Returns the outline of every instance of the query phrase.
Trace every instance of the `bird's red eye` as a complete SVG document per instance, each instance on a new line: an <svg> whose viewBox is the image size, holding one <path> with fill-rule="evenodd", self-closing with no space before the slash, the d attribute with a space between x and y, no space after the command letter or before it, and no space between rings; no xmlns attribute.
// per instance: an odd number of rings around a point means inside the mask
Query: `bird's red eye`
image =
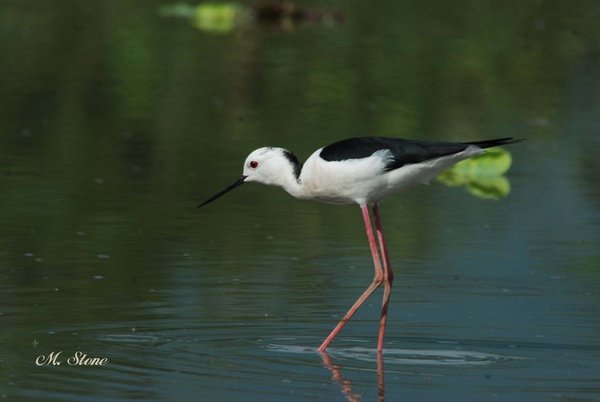
<svg viewBox="0 0 600 402"><path fill-rule="evenodd" d="M256 161L251 161L249 164L250 167L254 169L258 167L258 162Z"/></svg>

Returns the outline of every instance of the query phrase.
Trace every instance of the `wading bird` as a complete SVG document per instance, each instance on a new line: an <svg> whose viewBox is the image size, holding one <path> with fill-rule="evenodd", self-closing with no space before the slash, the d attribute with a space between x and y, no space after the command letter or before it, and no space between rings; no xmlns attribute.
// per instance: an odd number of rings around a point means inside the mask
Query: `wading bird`
<svg viewBox="0 0 600 402"><path fill-rule="evenodd" d="M425 141L378 137L363 137L346 139L318 149L302 165L292 152L282 148L264 147L251 152L244 162L243 175L231 185L202 203L198 207L204 206L246 182L255 182L282 187L294 197L336 204L356 203L360 206L374 265L374 277L372 282L319 347L318 351L324 351L339 332L372 293L383 283L384 290L378 337L377 351L382 352L393 278L393 274L384 237L377 203L389 195L417 183L427 183L443 171L458 162L483 153L485 148L515 143L522 140L507 138L470 142L453 142ZM368 206L372 207L375 223L375 236Z"/></svg>

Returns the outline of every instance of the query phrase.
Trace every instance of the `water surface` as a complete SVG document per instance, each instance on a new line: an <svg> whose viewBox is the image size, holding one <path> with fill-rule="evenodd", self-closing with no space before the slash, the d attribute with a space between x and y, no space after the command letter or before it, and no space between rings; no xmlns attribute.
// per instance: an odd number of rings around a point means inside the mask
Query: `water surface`
<svg viewBox="0 0 600 402"><path fill-rule="evenodd" d="M332 2L311 4L343 13L343 21L262 24L251 21L224 33L202 31L184 19L160 16L161 1L56 2L11 0L0 6L0 157L2 161L0 219L0 397L7 400L131 400L282 401L596 400L600 399L599 206L598 122L600 118L599 6L594 2L496 4L429 2ZM304 159L315 149L344 137L382 135L421 139L472 140L509 136L528 139L511 147L510 192L496 201L435 181L387 200L380 206L396 277L383 359L375 354L380 293L371 298L323 355L315 349L372 278L371 260L358 208L298 201L276 188L248 184L201 210L194 206L240 176L242 161L251 150L264 145L285 146ZM102 367L70 366L66 358L78 352L109 359ZM36 365L36 359L62 350L60 366Z"/></svg>

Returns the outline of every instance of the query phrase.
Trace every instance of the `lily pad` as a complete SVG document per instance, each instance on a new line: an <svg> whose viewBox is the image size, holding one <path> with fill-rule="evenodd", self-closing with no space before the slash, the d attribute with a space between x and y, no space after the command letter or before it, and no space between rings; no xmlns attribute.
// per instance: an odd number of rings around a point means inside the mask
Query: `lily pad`
<svg viewBox="0 0 600 402"><path fill-rule="evenodd" d="M452 187L465 185L470 193L480 198L493 199L499 199L507 196L510 192L510 182L503 174L508 171L512 163L512 158L510 154L506 149L500 148L490 148L484 153L475 157L460 162L438 176L438 180L447 185Z"/></svg>
<svg viewBox="0 0 600 402"><path fill-rule="evenodd" d="M496 147L485 150L486 152L466 160L460 162L451 168L450 170L456 173L467 176L498 176L507 172L512 164L512 158L510 152L503 148Z"/></svg>
<svg viewBox="0 0 600 402"><path fill-rule="evenodd" d="M233 2L228 3L204 3L194 6L183 3L168 4L159 9L159 14L166 17L176 17L189 19L194 27L205 32L216 34L227 34L238 28L250 13L250 11L246 6Z"/></svg>
<svg viewBox="0 0 600 402"><path fill-rule="evenodd" d="M238 26L244 14L244 7L236 3L204 3L195 7L195 12L193 18L193 25L197 28L204 31L219 34L225 34L230 32Z"/></svg>

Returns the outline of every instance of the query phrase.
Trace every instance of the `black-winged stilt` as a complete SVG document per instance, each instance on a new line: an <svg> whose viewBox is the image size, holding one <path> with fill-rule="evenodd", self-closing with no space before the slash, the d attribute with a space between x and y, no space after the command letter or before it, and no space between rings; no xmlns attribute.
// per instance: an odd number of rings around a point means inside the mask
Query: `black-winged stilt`
<svg viewBox="0 0 600 402"><path fill-rule="evenodd" d="M244 163L243 174L237 181L198 206L204 206L246 182L255 182L282 187L294 197L336 204L357 203L361 209L375 270L372 282L319 347L318 351L324 351L330 343L366 300L380 285L384 284L384 291L380 321L377 351L382 352L392 284L393 274L384 237L379 213L378 202L387 196L419 182L426 183L453 164L484 152L485 148L515 143L522 140L507 138L470 142L452 142L424 141L378 137L362 137L343 140L317 150L301 165L296 156L286 149L274 147L264 147L251 152ZM375 237L369 211L371 205L375 221Z"/></svg>

